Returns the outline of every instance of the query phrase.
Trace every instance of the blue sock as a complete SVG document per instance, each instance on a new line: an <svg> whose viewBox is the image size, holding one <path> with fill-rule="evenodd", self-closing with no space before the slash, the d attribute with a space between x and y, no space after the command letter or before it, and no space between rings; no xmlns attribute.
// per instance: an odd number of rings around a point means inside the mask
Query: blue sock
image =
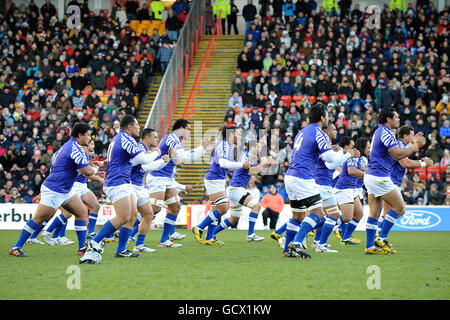
<svg viewBox="0 0 450 320"><path fill-rule="evenodd" d="M138 232L140 223L142 219L142 217L139 213L137 217L137 218L133 227L132 231L130 235L130 237L135 237Z"/></svg>
<svg viewBox="0 0 450 320"><path fill-rule="evenodd" d="M210 240L220 232L227 228L231 226L229 219L225 219L218 225L217 225L211 237L209 239L207 236L206 240ZM209 225L212 226L212 225L213 224Z"/></svg>
<svg viewBox="0 0 450 320"><path fill-rule="evenodd" d="M136 247L142 245L144 245L144 243L146 236L145 234L138 234L137 236L136 245L135 245Z"/></svg>
<svg viewBox="0 0 450 320"><path fill-rule="evenodd" d="M63 225L61 225L63 224L59 225L53 230L52 239L56 239L60 237L59 236L61 229Z"/></svg>
<svg viewBox="0 0 450 320"><path fill-rule="evenodd" d="M208 226L207 231L206 238L204 239L208 240L212 239L214 237L216 228L218 227L218 221L214 222L213 222Z"/></svg>
<svg viewBox="0 0 450 320"><path fill-rule="evenodd" d="M109 239L114 238L114 234L116 230L113 231L105 238Z"/></svg>
<svg viewBox="0 0 450 320"><path fill-rule="evenodd" d="M366 227L366 248L369 249L373 248L376 235L377 220L369 216L367 220Z"/></svg>
<svg viewBox="0 0 450 320"><path fill-rule="evenodd" d="M87 237L87 224L85 220L79 220L75 219L74 226L77 236L78 240L79 250L85 249L86 246L85 245Z"/></svg>
<svg viewBox="0 0 450 320"><path fill-rule="evenodd" d="M311 212L308 216L304 218L301 224L299 232L296 235L293 241L301 243L306 237L310 231L312 231L315 227L320 221L321 220L315 213Z"/></svg>
<svg viewBox="0 0 450 320"><path fill-rule="evenodd" d="M382 228L385 217L386 216L380 215L377 226L377 233L381 233L380 232Z"/></svg>
<svg viewBox="0 0 450 320"><path fill-rule="evenodd" d="M91 234L95 232L96 223L98 218L98 214L93 213L89 212L88 215L88 234Z"/></svg>
<svg viewBox="0 0 450 320"><path fill-rule="evenodd" d="M204 219L197 227L201 232L203 230L214 221L218 221L219 220L221 216L218 210L216 209L214 210L209 212L207 216Z"/></svg>
<svg viewBox="0 0 450 320"><path fill-rule="evenodd" d="M343 221L342 216L340 216L337 222L338 226L338 229L342 231L343 226L344 222Z"/></svg>
<svg viewBox="0 0 450 320"><path fill-rule="evenodd" d="M281 235L286 231L287 223L286 223L282 225L279 229L275 230L275 232L277 235Z"/></svg>
<svg viewBox="0 0 450 320"><path fill-rule="evenodd" d="M174 225L177 218L178 217L174 215L168 212L167 212L165 220L163 226L163 231L160 242L162 243L168 240L170 235L170 233L172 230L171 226Z"/></svg>
<svg viewBox="0 0 450 320"><path fill-rule="evenodd" d="M43 222L40 226L38 226L34 233L31 235L30 239L36 239L39 234L47 224L47 222Z"/></svg>
<svg viewBox="0 0 450 320"><path fill-rule="evenodd" d="M335 225L337 221L338 220L330 216L327 216L324 223L322 227L321 238L320 236L319 244L322 245L326 244L330 235L332 232Z"/></svg>
<svg viewBox="0 0 450 320"><path fill-rule="evenodd" d="M131 231L131 229L125 227L121 227L119 230L119 237L117 251L115 252L119 253L125 251Z"/></svg>
<svg viewBox="0 0 450 320"><path fill-rule="evenodd" d="M359 222L359 221L353 218L350 222L347 223L347 226L345 234L342 234L342 239L346 241L346 240L350 240L351 237Z"/></svg>
<svg viewBox="0 0 450 320"><path fill-rule="evenodd" d="M320 223L316 225L315 229L316 229L314 242L319 242L321 237L323 226L326 220L326 219L324 216L320 221Z"/></svg>
<svg viewBox="0 0 450 320"><path fill-rule="evenodd" d="M56 228L61 226L62 224L67 223L67 220L62 213L55 218L51 224L46 230L47 232L52 233ZM58 232L57 236L59 234Z"/></svg>
<svg viewBox="0 0 450 320"><path fill-rule="evenodd" d="M66 235L66 233L67 223L63 224L59 229L59 233L58 237L65 237Z"/></svg>
<svg viewBox="0 0 450 320"><path fill-rule="evenodd" d="M345 235L347 230L348 224L348 222L344 223L343 223L340 225L341 229L341 235L342 239L344 239L343 237L344 233Z"/></svg>
<svg viewBox="0 0 450 320"><path fill-rule="evenodd" d="M287 222L285 240L285 246L283 252L289 252L288 247L289 243L293 240L300 229L301 222L298 220L294 218L292 218Z"/></svg>
<svg viewBox="0 0 450 320"><path fill-rule="evenodd" d="M93 238L92 239L94 242L99 243L105 238L108 237L110 237L110 235L113 235L116 230L116 229L113 224L109 221L107 221L99 231L97 235Z"/></svg>
<svg viewBox="0 0 450 320"><path fill-rule="evenodd" d="M381 241L383 241L387 238L390 231L398 217L398 213L391 209L387 213L384 220L378 239Z"/></svg>
<svg viewBox="0 0 450 320"><path fill-rule="evenodd" d="M254 228L258 217L258 213L252 212L250 212L249 217L249 222L248 235L252 235L254 232Z"/></svg>
<svg viewBox="0 0 450 320"><path fill-rule="evenodd" d="M38 227L38 226L34 221L30 219L25 225L21 233L17 242L13 247L14 249L21 248L22 248L25 243Z"/></svg>

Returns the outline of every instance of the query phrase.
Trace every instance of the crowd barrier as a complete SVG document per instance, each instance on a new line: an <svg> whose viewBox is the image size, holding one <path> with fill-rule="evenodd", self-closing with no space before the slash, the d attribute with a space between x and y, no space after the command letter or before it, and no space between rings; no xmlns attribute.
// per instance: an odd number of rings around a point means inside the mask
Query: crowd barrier
<svg viewBox="0 0 450 320"><path fill-rule="evenodd" d="M450 207L446 206L407 206L407 210L405 214L397 220L393 228L396 231L450 231ZM36 210L37 204L2 204L0 207L0 230L21 230L25 224L32 216ZM183 205L176 221L176 226L189 229L202 221L206 214L205 209L206 205ZM100 226L116 215L112 205L102 205L98 216L97 225ZM241 217L239 222L237 228L243 230L248 229L248 217L250 212L250 208L243 208ZM279 217L277 224L277 228L286 222L291 216L291 210L289 205L285 205ZM162 209L156 216L152 223L151 228L161 228L165 219L166 210ZM359 224L356 230L365 230L365 225L369 212L369 207L364 205L364 215ZM255 227L256 231L264 229L262 214L259 214ZM68 220L68 230L74 230L74 219L73 217ZM225 217L229 216L228 212Z"/></svg>

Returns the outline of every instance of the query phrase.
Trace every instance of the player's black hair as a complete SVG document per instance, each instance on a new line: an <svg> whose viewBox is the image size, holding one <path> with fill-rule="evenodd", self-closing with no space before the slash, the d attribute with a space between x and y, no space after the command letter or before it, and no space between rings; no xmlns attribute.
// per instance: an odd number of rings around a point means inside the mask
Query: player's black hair
<svg viewBox="0 0 450 320"><path fill-rule="evenodd" d="M394 116L396 111L392 108L385 108L381 110L379 117L379 124L383 124L387 123L388 120L386 119L391 118L391 120Z"/></svg>
<svg viewBox="0 0 450 320"><path fill-rule="evenodd" d="M141 140L142 140L146 137L151 135L153 131L154 133L156 130L152 128L143 128L145 129L141 130L140 135Z"/></svg>
<svg viewBox="0 0 450 320"><path fill-rule="evenodd" d="M402 125L398 130L398 138L400 139L410 134L410 133L415 130L409 125Z"/></svg>
<svg viewBox="0 0 450 320"><path fill-rule="evenodd" d="M309 122L312 123L316 123L320 121L321 121L321 116L326 117L326 110L323 104L318 103L311 108L309 115Z"/></svg>
<svg viewBox="0 0 450 320"><path fill-rule="evenodd" d="M180 128L186 128L188 124L190 124L191 123L187 120L182 118L177 120L176 120L172 127L172 131L174 131Z"/></svg>
<svg viewBox="0 0 450 320"><path fill-rule="evenodd" d="M344 136L344 138L343 136L339 142L339 146L342 148L344 148L344 147L349 145L352 140L350 136Z"/></svg>
<svg viewBox="0 0 450 320"><path fill-rule="evenodd" d="M360 137L355 142L355 143L354 147L359 151L361 156L364 156L364 149L366 148L367 144L370 141L366 138Z"/></svg>
<svg viewBox="0 0 450 320"><path fill-rule="evenodd" d="M79 134L83 135L88 131L90 130L90 126L86 123L82 122L76 122L73 126L72 130L71 131L71 137L74 138L78 138Z"/></svg>
<svg viewBox="0 0 450 320"><path fill-rule="evenodd" d="M127 114L121 119L120 124L120 129L123 130L127 129L128 126L133 124L137 121L135 117L132 115Z"/></svg>
<svg viewBox="0 0 450 320"><path fill-rule="evenodd" d="M228 130L233 130L234 133L234 129L235 130L239 128L238 127L232 126L228 127L224 125L224 127L223 125L220 131L221 138L222 140L226 140L227 136L227 129ZM229 132L231 131L228 131Z"/></svg>

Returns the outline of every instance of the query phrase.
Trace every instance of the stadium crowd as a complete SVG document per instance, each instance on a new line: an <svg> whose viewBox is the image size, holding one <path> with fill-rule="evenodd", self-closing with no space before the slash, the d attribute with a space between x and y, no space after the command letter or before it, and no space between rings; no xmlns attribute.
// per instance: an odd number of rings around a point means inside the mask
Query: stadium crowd
<svg viewBox="0 0 450 320"><path fill-rule="evenodd" d="M274 185L287 202L283 179L292 155L294 137L299 130L306 126L309 108L319 101L327 106L330 121L335 124L338 134L335 144L344 136L371 138L374 131L378 126L377 115L382 108L393 107L398 111L402 124L410 124L416 131L422 131L427 139L427 144L410 158L419 160L426 155L436 163L434 167L409 170L402 186L404 198L407 204L450 205L450 123L449 114L450 110L449 91L450 86L449 53L449 6L439 12L429 0L419 0L415 5L401 1L392 1L396 4L391 6L384 5L380 18L380 26L368 27L368 18L371 14L364 8L360 8L358 2L346 1L324 1L324 6L318 6L314 0L261 1L260 16L250 0L243 10L246 27L243 49L238 58L236 74L232 79L228 113L225 117L225 126L239 126L245 129L246 139L259 136L259 128L268 130L268 149L273 157L278 160L279 170L276 174L263 176L256 183L261 192L261 197L268 193L270 185Z"/></svg>
<svg viewBox="0 0 450 320"><path fill-rule="evenodd" d="M89 123L95 142L95 153L99 161L106 159L108 143L119 131L120 119L126 114L137 115L138 106L146 94L147 84L156 73L163 72L184 21L190 8L188 0L177 0L169 11L165 10L161 1L154 1L149 9L145 3L141 9L135 0L128 0L123 8L117 0L110 10L101 10L98 15L91 11L87 0L82 3L71 1L67 4L80 6L81 18L80 28L68 29L66 14L60 22L54 5L48 0L40 9L32 0L26 8L17 8L13 1L8 1L4 11L0 16L0 203L31 203L39 201L40 186L49 172L52 155L57 151L69 136L71 126L77 121ZM156 29L151 35L144 31L138 33L129 26L132 20L163 20L165 28L160 34ZM97 196L101 195L101 184L92 180L88 186Z"/></svg>

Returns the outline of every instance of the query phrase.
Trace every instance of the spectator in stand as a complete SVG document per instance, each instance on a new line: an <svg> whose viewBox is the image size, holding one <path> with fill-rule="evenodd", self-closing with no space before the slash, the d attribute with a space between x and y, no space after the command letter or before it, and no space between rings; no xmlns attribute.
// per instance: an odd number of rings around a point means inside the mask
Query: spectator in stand
<svg viewBox="0 0 450 320"><path fill-rule="evenodd" d="M243 7L243 11L242 14L245 21L245 31L247 32L250 28L252 24L253 24L257 13L257 9L252 0L248 0L247 4Z"/></svg>
<svg viewBox="0 0 450 320"><path fill-rule="evenodd" d="M127 0L125 4L126 12L127 17L128 21L135 20L137 19L137 14L139 7L139 5L137 1L135 0Z"/></svg>
<svg viewBox="0 0 450 320"><path fill-rule="evenodd" d="M170 61L173 51L174 50L170 47L168 42L164 42L162 47L158 50L157 58L159 59L161 68L161 72L164 74Z"/></svg>
<svg viewBox="0 0 450 320"><path fill-rule="evenodd" d="M239 12L239 10L237 6L235 5L234 0L230 0L230 13L227 17L227 21L228 27L227 31L231 36L231 31L232 27L235 34L235 35L239 34L239 32L237 26L237 15Z"/></svg>
<svg viewBox="0 0 450 320"><path fill-rule="evenodd" d="M445 120L442 125L442 126L439 131L439 135L441 139L442 140L443 140L447 137L450 137L450 120Z"/></svg>
<svg viewBox="0 0 450 320"><path fill-rule="evenodd" d="M227 16L231 14L231 9L230 0L217 0L213 2L213 13L216 18L216 21L219 17L218 18L219 11L220 13L222 33L226 35L226 22Z"/></svg>
<svg viewBox="0 0 450 320"><path fill-rule="evenodd" d="M164 4L159 0L153 0L150 5L151 11L152 11L152 15L155 20L162 20L163 18L163 13L165 10Z"/></svg>
<svg viewBox="0 0 450 320"><path fill-rule="evenodd" d="M262 214L264 227L267 228L269 225L269 229L275 229L280 214L284 207L285 202L282 196L278 193L277 188L272 184L269 189L269 193L263 196L260 202L260 206L264 208L264 210ZM270 219L270 224L268 225L268 219Z"/></svg>
<svg viewBox="0 0 450 320"><path fill-rule="evenodd" d="M236 91L235 90L229 100L228 106L230 107L228 108L239 108L243 107L242 97L238 94L240 93Z"/></svg>

